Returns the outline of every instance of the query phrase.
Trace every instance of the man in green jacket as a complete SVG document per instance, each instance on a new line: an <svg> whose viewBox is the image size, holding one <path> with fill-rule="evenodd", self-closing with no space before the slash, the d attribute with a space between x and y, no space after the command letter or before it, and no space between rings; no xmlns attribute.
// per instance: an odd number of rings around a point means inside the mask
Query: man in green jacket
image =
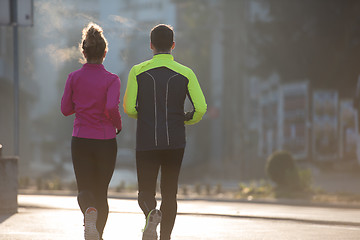
<svg viewBox="0 0 360 240"><path fill-rule="evenodd" d="M171 26L161 24L154 27L150 34L151 42L150 46L154 55L152 59L133 66L129 74L124 101L124 110L127 115L137 120L136 155L136 160L138 183L138 203L146 217L146 223L143 235L143 240L153 240L157 239L156 227L160 222L160 240L169 240L175 221L177 210L177 199L178 179L185 147L185 125L195 124L201 120L207 109L206 101L196 77L191 69L176 62L171 54L175 46L173 30ZM160 184L162 200L160 210L156 209L156 185L159 169L161 169L161 180ZM184 103L187 95L193 106L193 111L184 113Z"/></svg>

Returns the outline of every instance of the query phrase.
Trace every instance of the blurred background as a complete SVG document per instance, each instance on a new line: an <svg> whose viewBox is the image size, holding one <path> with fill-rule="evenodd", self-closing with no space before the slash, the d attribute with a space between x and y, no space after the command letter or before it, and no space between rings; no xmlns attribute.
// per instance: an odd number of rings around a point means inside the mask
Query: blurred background
<svg viewBox="0 0 360 240"><path fill-rule="evenodd" d="M327 190L359 191L360 163L357 153L360 149L358 145L358 117L352 103L360 71L360 1L354 0L184 0L33 0L32 21L29 25L18 27L19 73L19 157L19 174L22 179L60 179L67 182L74 182L70 150L70 143L74 116L64 118L60 111L60 101L68 74L81 67L79 45L81 38L81 30L91 20L103 27L105 36L109 43L109 51L103 65L110 71L119 75L122 83L121 100L126 88L128 72L132 66L153 57L149 45L149 33L152 27L160 22L174 26L176 46L173 55L177 61L192 68L197 76L208 103L208 112L199 124L187 127L187 144L180 183L184 184L198 182L214 184L234 185L241 181L257 180L266 178L265 167L268 156L276 150L288 150L300 166L310 169L315 181ZM15 140L13 66L14 61L13 26L2 25L0 30L0 142L4 146L3 155L16 155ZM135 159L135 143L136 121L125 116L121 105L123 129L118 138L118 151L117 168L111 184L136 184Z"/></svg>

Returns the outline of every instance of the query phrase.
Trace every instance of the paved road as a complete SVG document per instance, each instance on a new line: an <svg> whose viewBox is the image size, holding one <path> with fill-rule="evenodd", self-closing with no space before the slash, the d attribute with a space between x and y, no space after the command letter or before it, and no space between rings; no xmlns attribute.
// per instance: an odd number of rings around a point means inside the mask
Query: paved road
<svg viewBox="0 0 360 240"><path fill-rule="evenodd" d="M360 209L318 208L268 204L232 203L200 201L180 201L179 206L179 213L173 233L173 240L198 240L202 239L211 240L227 239L232 240L274 240L297 240L324 239L345 240L360 239ZM10 215L0 215L0 240L38 240L83 239L82 216L78 208L75 197L19 195L19 202L20 206L18 214ZM110 199L109 203L111 211L105 231L104 240L121 239L141 239L141 229L144 223L144 218L137 205L135 200Z"/></svg>

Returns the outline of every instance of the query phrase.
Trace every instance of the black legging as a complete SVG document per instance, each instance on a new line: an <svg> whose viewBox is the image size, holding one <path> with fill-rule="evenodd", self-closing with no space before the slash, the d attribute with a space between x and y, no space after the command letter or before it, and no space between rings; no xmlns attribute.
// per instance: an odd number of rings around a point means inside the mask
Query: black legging
<svg viewBox="0 0 360 240"><path fill-rule="evenodd" d="M146 217L151 210L156 208L156 198L155 200L157 178L160 167L161 167L161 179L160 184L162 200L160 209L162 212L162 220L160 226L160 240L169 240L174 225L177 212L177 201L178 179L184 152L184 149L176 149L172 150L137 151L136 156L137 172L139 193L138 194L138 203Z"/></svg>
<svg viewBox="0 0 360 240"><path fill-rule="evenodd" d="M117 143L115 138L106 140L89 139L73 137L71 144L72 159L78 188L78 202L82 212L84 213L88 207L94 207L98 210L97 228L101 239L108 215L109 209L107 199L108 186L114 171L116 161L117 149Z"/></svg>

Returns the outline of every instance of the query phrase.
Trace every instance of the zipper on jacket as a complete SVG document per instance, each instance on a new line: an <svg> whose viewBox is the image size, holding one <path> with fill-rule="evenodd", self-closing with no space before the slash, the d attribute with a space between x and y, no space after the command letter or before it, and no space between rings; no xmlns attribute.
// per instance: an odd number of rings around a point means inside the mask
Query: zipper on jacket
<svg viewBox="0 0 360 240"><path fill-rule="evenodd" d="M147 72L144 73L148 74L153 80L154 86L154 117L155 121L154 132L155 130L154 136L155 142L155 146L158 146L157 133L157 113L156 104L157 106L156 101L156 84L155 80L153 76Z"/></svg>

